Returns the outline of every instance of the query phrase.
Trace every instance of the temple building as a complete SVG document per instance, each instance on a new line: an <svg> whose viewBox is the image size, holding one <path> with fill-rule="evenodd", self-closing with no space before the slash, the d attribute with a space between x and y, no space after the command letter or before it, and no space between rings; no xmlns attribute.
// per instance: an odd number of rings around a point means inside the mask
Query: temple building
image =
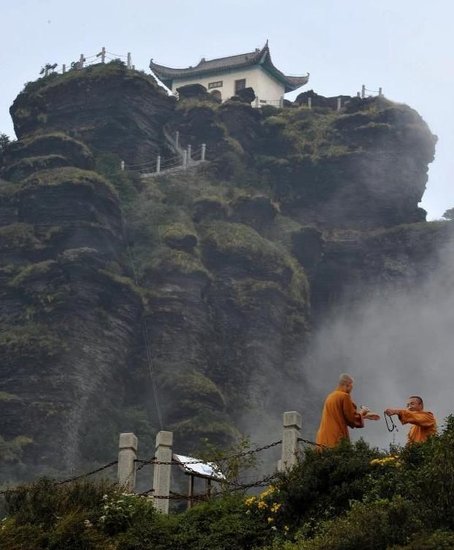
<svg viewBox="0 0 454 550"><path fill-rule="evenodd" d="M263 48L247 53L211 60L201 59L197 66L180 69L163 66L150 61L150 68L154 75L166 86L175 93L182 86L193 84L201 84L211 93L224 101L235 95L242 89L252 87L255 93L255 106L259 107L265 104L282 105L284 94L293 91L306 84L309 79L309 74L302 76L286 76L272 64L268 41Z"/></svg>

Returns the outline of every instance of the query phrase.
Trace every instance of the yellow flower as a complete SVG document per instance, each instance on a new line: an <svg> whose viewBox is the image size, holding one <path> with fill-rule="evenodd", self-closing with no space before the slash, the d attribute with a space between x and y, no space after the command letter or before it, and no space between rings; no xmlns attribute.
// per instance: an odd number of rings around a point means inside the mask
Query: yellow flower
<svg viewBox="0 0 454 550"><path fill-rule="evenodd" d="M270 517L268 517L267 520L268 523L272 523L274 520L274 518Z"/></svg>
<svg viewBox="0 0 454 550"><path fill-rule="evenodd" d="M257 507L261 510L266 509L268 507L267 503L261 500L257 503Z"/></svg>
<svg viewBox="0 0 454 550"><path fill-rule="evenodd" d="M399 456L395 455L391 455L381 458L377 458L370 461L371 466L372 465L378 465L382 466L388 464L392 464L397 465Z"/></svg>
<svg viewBox="0 0 454 550"><path fill-rule="evenodd" d="M260 494L260 498L262 499L270 495L275 492L275 487L272 485L270 485L267 489Z"/></svg>
<svg viewBox="0 0 454 550"><path fill-rule="evenodd" d="M282 504L280 503L274 503L271 507L271 512L275 513L281 508Z"/></svg>
<svg viewBox="0 0 454 550"><path fill-rule="evenodd" d="M256 497L255 496L251 496L245 499L245 505L249 507L253 505L256 499Z"/></svg>

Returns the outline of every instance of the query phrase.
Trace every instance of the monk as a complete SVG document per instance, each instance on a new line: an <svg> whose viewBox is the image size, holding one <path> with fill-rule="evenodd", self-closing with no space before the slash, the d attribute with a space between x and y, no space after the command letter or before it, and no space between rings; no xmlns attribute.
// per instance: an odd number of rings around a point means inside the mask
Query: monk
<svg viewBox="0 0 454 550"><path fill-rule="evenodd" d="M349 436L348 427L353 428L363 428L365 419L377 420L380 418L378 414L372 412L366 407L362 407L358 413L356 405L353 402L350 395L353 388L354 381L353 377L348 374L341 374L339 380L338 387L331 393L327 397L324 404L320 426L316 438L316 443L322 447L335 447L343 439L349 440Z"/></svg>
<svg viewBox="0 0 454 550"><path fill-rule="evenodd" d="M406 405L406 409L398 409L388 408L384 411L386 415L390 416L397 415L400 421L403 425L408 423L412 425L408 435L408 443L418 443L426 441L430 436L436 433L437 429L436 420L432 412L428 411L424 411L424 405L423 400L420 396L414 395L409 397Z"/></svg>

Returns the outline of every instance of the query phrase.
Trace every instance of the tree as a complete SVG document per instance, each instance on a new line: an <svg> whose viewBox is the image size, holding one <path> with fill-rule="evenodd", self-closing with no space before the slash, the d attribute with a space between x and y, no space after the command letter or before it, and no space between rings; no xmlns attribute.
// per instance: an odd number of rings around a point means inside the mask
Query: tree
<svg viewBox="0 0 454 550"><path fill-rule="evenodd" d="M0 133L0 167L2 167L3 163L3 159L6 151L11 142L9 136L3 133Z"/></svg>
<svg viewBox="0 0 454 550"><path fill-rule="evenodd" d="M49 73L51 73L54 71L58 64L56 63L52 64L48 63L41 69L40 74L40 75L44 75L44 77L47 77Z"/></svg>
<svg viewBox="0 0 454 550"><path fill-rule="evenodd" d="M444 218L448 220L454 220L454 207L449 209L444 212L443 217Z"/></svg>

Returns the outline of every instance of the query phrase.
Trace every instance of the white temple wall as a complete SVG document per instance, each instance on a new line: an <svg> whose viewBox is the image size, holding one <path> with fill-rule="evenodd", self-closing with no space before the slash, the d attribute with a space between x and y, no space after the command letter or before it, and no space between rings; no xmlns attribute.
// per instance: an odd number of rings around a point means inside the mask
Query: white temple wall
<svg viewBox="0 0 454 550"><path fill-rule="evenodd" d="M272 77L264 70L260 67L252 67L246 69L204 77L183 79L173 82L172 91L176 91L178 87L197 83L203 85L210 92L216 90L220 92L223 101L224 101L235 95L235 81L245 79L245 87L252 87L256 95L261 103L270 102L277 102L283 97L285 90L284 85Z"/></svg>

